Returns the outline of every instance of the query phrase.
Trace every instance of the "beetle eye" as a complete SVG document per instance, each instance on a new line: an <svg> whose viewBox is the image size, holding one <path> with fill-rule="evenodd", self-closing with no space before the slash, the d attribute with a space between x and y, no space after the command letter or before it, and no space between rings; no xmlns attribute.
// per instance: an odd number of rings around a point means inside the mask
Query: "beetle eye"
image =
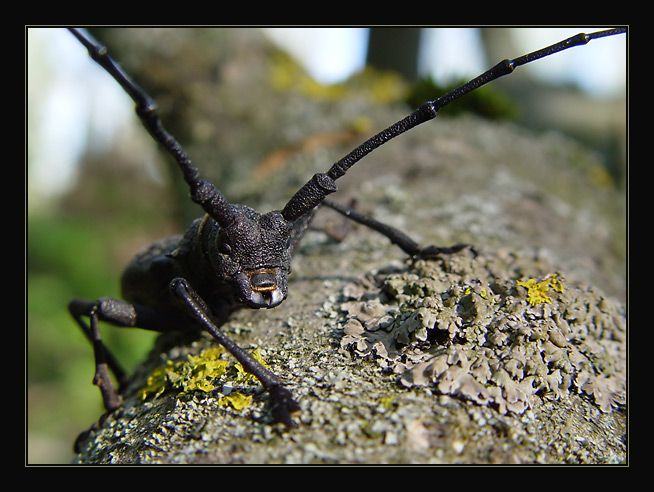
<svg viewBox="0 0 654 492"><path fill-rule="evenodd" d="M226 242L222 241L219 238L217 241L217 247L220 253L228 255L231 253L232 249L230 245Z"/></svg>

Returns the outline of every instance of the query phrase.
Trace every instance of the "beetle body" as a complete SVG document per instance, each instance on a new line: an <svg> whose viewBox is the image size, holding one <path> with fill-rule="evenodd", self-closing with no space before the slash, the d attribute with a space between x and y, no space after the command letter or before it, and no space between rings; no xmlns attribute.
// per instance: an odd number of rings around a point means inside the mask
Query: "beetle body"
<svg viewBox="0 0 654 492"><path fill-rule="evenodd" d="M192 222L183 236L174 236L157 241L140 251L128 264L121 278L121 289L124 300L169 313L174 313L178 310L169 290L170 282L177 277L186 278L215 314L224 313L228 305L231 309L242 304L252 308L272 308L280 304L287 297L287 277L290 272L290 224L282 218L279 212L260 214L247 206L235 206L239 219L230 227L222 227L207 215Z"/></svg>

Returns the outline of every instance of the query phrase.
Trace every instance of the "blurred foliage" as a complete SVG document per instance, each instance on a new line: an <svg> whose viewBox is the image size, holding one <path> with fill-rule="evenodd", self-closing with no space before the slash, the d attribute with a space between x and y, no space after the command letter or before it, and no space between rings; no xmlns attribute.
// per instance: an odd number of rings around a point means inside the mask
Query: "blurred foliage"
<svg viewBox="0 0 654 492"><path fill-rule="evenodd" d="M447 106L447 114L451 116L465 112L476 114L491 119L511 119L517 117L519 112L518 107L512 100L501 91L492 86L487 85L479 88ZM426 101L434 100L450 91L463 85L467 80L460 80L448 85L440 85L430 77L420 79L414 84L405 100L412 108L416 108Z"/></svg>
<svg viewBox="0 0 654 492"><path fill-rule="evenodd" d="M46 441L51 449L49 458L57 462L69 462L72 458L72 445L76 435L92 425L103 412L99 390L92 385L94 369L92 347L67 311L67 304L74 297L96 298L102 296L119 296L118 281L119 267L107 258L111 257L110 245L106 239L116 232L115 225L111 225L103 231L99 231L96 223L68 217L29 217L27 236L27 342L28 422L29 436L38 438L37 442L32 442L36 449ZM102 331L103 339L125 367L131 370L142 360L152 346L155 334L139 330L122 330L104 325Z"/></svg>
<svg viewBox="0 0 654 492"><path fill-rule="evenodd" d="M94 368L92 347L68 312L67 305L72 298L96 299L103 296L120 297L119 280L123 267L136 250L158 236L165 235L169 229L168 204L161 200L162 189L149 181L118 153L112 152L107 156L87 155L75 185L70 192L45 206L29 208L27 224L27 366L29 461L72 462L72 443L78 434L92 425L104 412L99 391L92 383ZM102 324L101 329L104 342L128 371L132 371L151 349L156 334L140 330L125 330Z"/></svg>
<svg viewBox="0 0 654 492"><path fill-rule="evenodd" d="M391 104L406 99L409 94L411 85L398 73L388 70L382 70L367 66L352 75L346 80L340 83L324 84L313 78L300 64L287 54L278 50L273 50L270 57L270 69L269 80L271 88L282 93L288 93L292 92L306 96L309 100L335 102L341 102L353 97L364 97L369 101L376 104Z"/></svg>
<svg viewBox="0 0 654 492"><path fill-rule="evenodd" d="M29 358L30 379L52 379L58 376L59 371L53 362L68 357L67 350L53 351L53 344L66 344L70 335L83 341L83 336L69 315L66 306L72 297L81 296L93 299L103 296L119 297L118 277L115 265L107 261L110 251L103 234L98 234L97 229L80 222L71 222L69 218L51 219L35 218L28 223L28 305L29 325L36 329L29 332L30 349L47 348L47 354ZM109 330L104 336L108 344L115 340L119 350L129 357L138 356L131 343L124 341L124 334L112 334L121 330ZM55 330L43 330L44 326L53 326ZM82 248L85 254L79 254ZM88 351L90 356L91 350L89 345Z"/></svg>

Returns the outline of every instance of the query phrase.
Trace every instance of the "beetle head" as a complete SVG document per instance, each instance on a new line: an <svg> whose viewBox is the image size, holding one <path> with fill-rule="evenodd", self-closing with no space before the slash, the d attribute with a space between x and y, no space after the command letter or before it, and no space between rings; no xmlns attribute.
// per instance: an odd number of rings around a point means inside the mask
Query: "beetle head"
<svg viewBox="0 0 654 492"><path fill-rule="evenodd" d="M224 224L212 233L205 236L211 242L205 247L215 273L221 278L231 283L239 300L253 308L271 308L280 304L287 297L287 276L290 272L291 257L289 251L290 244L291 224L277 211L261 214L248 207L240 205L233 205L233 220L228 224Z"/></svg>

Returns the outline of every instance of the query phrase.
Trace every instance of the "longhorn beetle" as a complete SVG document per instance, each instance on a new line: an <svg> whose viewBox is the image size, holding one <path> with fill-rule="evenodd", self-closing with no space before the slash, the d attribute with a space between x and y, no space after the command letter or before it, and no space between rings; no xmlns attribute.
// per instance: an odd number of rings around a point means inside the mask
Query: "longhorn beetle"
<svg viewBox="0 0 654 492"><path fill-rule="evenodd" d="M247 206L229 203L214 184L203 178L182 147L164 127L158 115L156 104L109 55L108 51L84 30L71 28L72 34L87 48L91 58L104 68L134 100L136 113L149 133L175 160L190 190L190 198L204 210L205 216L194 220L183 235L159 240L139 252L126 267L121 279L123 300L108 298L93 300L73 299L69 304L69 311L93 345L95 360L94 384L99 387L106 410L110 412L120 407L121 399L110 377L110 370L119 382L125 382L126 375L102 341L99 328L100 320L124 327L136 327L161 332L195 330L206 330L240 362L245 370L253 374L268 393L273 418L289 427L297 426L291 416L300 407L278 377L227 337L219 328L232 311L243 306L255 309L276 307L287 298L287 278L291 270L291 260L318 207L326 206L382 234L413 258L432 259L440 255L457 253L467 246L461 244L450 247L422 246L400 231L343 205L327 200L327 196L337 190L336 181L365 156L398 135L434 118L443 107L482 86L512 72L517 67L598 38L625 33L625 28L578 34L555 44L511 60L506 59L470 81L434 100L425 102L412 113L365 141L336 163L325 173L317 173L291 197L282 210L260 213Z"/></svg>

